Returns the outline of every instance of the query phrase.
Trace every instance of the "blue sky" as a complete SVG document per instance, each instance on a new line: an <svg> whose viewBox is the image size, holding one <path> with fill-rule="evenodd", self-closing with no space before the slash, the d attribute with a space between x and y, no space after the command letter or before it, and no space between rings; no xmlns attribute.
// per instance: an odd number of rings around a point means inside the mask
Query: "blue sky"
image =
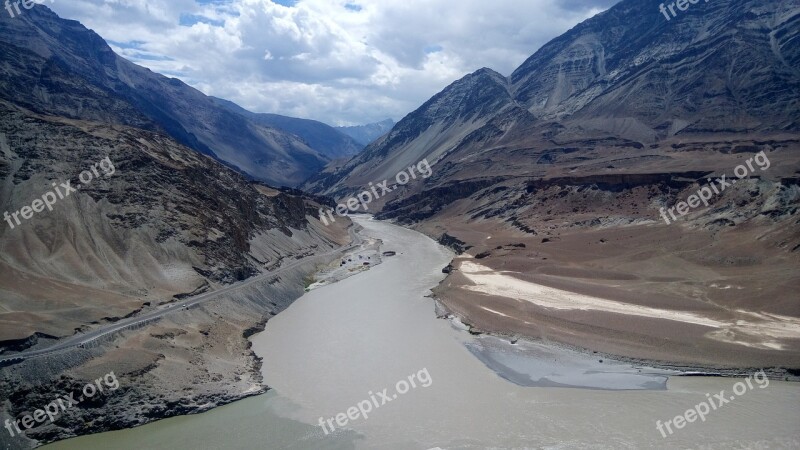
<svg viewBox="0 0 800 450"><path fill-rule="evenodd" d="M120 55L155 71L181 79L209 95L230 99L253 111L275 113L320 120L337 126L375 122L388 117L398 120L459 77L485 66L507 75L546 42L614 4L616 0L354 0L75 0L53 2L51 8L63 17L78 20L104 37Z"/></svg>

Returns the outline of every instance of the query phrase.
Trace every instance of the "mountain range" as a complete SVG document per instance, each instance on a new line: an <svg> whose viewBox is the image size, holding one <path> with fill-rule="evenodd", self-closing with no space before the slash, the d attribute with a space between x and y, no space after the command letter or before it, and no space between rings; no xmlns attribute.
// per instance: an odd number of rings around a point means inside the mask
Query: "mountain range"
<svg viewBox="0 0 800 450"><path fill-rule="evenodd" d="M800 52L797 48L799 7L789 2L758 3L753 0L705 3L668 22L646 0L625 0L544 45L508 77L485 67L456 81L386 131L392 121L338 130L318 122L250 112L231 102L207 96L179 81L152 73L117 56L100 37L76 22L60 19L43 5L14 20L0 19L3 82L0 91L6 114L5 207L34 193L38 185L31 169L61 158L55 148L34 165L37 146L25 141L24 122L63 123L84 131L77 139L93 148L108 149L130 131L171 150L157 160L180 167L190 159L173 148L184 147L217 160L227 169L203 169L231 178L230 168L244 175L237 190L271 193L265 198L253 197L240 207L241 223L234 229L211 228L237 242L214 249L223 239L185 224L183 238L162 229L168 210L191 211L204 196L185 184L187 206L175 201L126 215L112 214L92 226L136 229L146 223L158 230L149 252L158 252L161 241L172 235L195 252L193 282L231 282L263 271L264 258L244 255L263 226L272 222L253 215L253 205L285 198L302 211L301 202L319 205L330 200L267 187L245 188L247 178L300 187L313 194L343 198L427 158L434 175L396 188L370 207L380 216L412 226L463 251L482 254L487 265L519 261L519 270L545 284L557 282L546 273L598 272L615 279L655 280L672 271L676 256L699 244L707 255L700 259L681 258L681 265L728 280L730 261L757 261L781 274L759 292L701 292L717 305L761 305L772 313L800 314L790 297L799 278L782 274L793 269L800 245L795 225L798 208L798 127L800 123ZM730 172L749 156L762 152L772 162L768 171L759 171L678 224L659 223L664 212L715 176ZM613 289L607 279L569 279L572 290L589 290L589 285L602 285L617 296L657 296L675 307L698 308L684 299L695 296L683 284L701 281L677 272L667 281ZM597 233L619 236L613 258L586 262L573 252ZM55 275L21 256L34 250L21 246L5 263L46 277ZM440 293L451 308L477 324L485 323L486 315L456 302L454 293ZM659 248L634 267L620 269L620 261L638 258L645 242L658 242ZM309 206L307 219L293 212L292 230L305 230L316 221ZM338 237L316 230L306 242L331 242ZM123 277L131 287L147 285L145 273ZM740 256L743 236L755 238L750 257ZM619 341L608 345L619 354L628 351ZM359 153L360 143L346 132L371 143ZM697 350L681 348L687 358L698 357ZM754 269L747 278L770 278ZM708 337L711 347L728 340ZM74 243L58 240L50 249ZM494 245L504 239L518 247ZM11 246L28 245L33 236ZM39 236L39 229L21 231ZM111 242L121 237L105 233ZM75 160L69 169L80 172Z"/></svg>
<svg viewBox="0 0 800 450"><path fill-rule="evenodd" d="M1 69L4 81L0 84L0 97L35 112L111 124L119 124L166 134L185 146L214 158L250 177L278 186L295 186L324 167L333 159L350 156L362 147L349 137L322 123L273 115L254 114L232 104L207 96L177 79L166 77L134 64L115 54L102 38L76 21L62 20L46 7L36 7L13 20L5 15L0 23L0 57L5 63Z"/></svg>
<svg viewBox="0 0 800 450"><path fill-rule="evenodd" d="M207 304L161 320L132 341L120 340L113 351L81 350L63 358L32 360L32 364L3 365L0 375L0 393L10 401L0 408L5 416L16 416L76 379L88 360L137 375L117 399L130 407L76 409L69 413L81 429L58 424L32 431L22 439L0 438L2 448L28 448L81 433L134 426L159 417L196 412L264 391L259 369L246 338L303 293L304 277L313 271L314 263L300 264L305 257L321 258L350 241L345 222L325 227L313 216L330 200L280 186L297 184L345 152L358 152L358 144L330 127L312 122L308 127L338 137L343 147L319 147L292 132L260 123L245 112L235 112L179 81L150 72L117 56L101 38L75 21L61 19L41 4L15 18L0 13L0 208L24 221L4 220L0 229L0 355L48 347L64 339L113 325L123 319L156 312L185 299L248 279L248 285ZM55 196L56 188L62 196L51 209L38 210L44 196ZM208 369L222 364L237 368L218 376ZM291 264L279 277L264 278Z"/></svg>
<svg viewBox="0 0 800 450"><path fill-rule="evenodd" d="M476 146L497 153L535 143L546 146L569 146L582 139L588 144L604 144L594 139L605 139L613 146L627 146L637 149L659 148L663 142L713 134L796 133L800 127L800 84L800 51L793 43L797 37L797 7L790 2L772 2L763 5L752 1L715 2L691 10L678 21L666 21L644 0L627 0L586 21L542 47L507 78L487 67L458 80L399 122L386 137L374 143L334 175L318 177L307 184L319 192L332 192L390 176L406 165L424 158L445 162L453 154L477 153ZM525 167L502 169L514 173L536 173L542 162L538 157L525 159ZM530 148L553 162L565 149ZM462 164L459 173L469 170Z"/></svg>
<svg viewBox="0 0 800 450"><path fill-rule="evenodd" d="M800 363L800 349L784 337L732 328L711 333L702 327L657 320L647 325L611 314L580 314L550 310L498 295L477 295L472 278L459 270L464 261L479 257L485 270L505 271L535 283L643 306L704 313L731 323L750 321L745 311L793 317L800 315L800 305L795 301L798 288L800 175L800 6L795 2L761 2L750 0L700 3L668 22L648 0L624 0L544 45L507 77L486 67L457 80L406 117L347 163L327 169L303 184L305 190L344 199L425 159L433 165L433 176L398 187L369 207L380 217L409 225L463 252L437 295L445 309L478 330L551 338L574 345L639 358L730 364ZM666 224L662 216L705 186L749 162L760 152L770 161L769 169L745 169L744 177L705 206Z"/></svg>
<svg viewBox="0 0 800 450"><path fill-rule="evenodd" d="M33 349L224 286L265 275L288 262L322 256L350 242L347 219L326 227L317 219L320 209L388 179L391 192L370 204L370 212L425 233L458 253L434 293L440 316L456 316L474 332L540 338L623 357L698 367L800 367L797 330L800 249L800 6L795 1L700 2L668 21L650 0L624 0L544 45L508 76L484 67L452 83L401 120L339 129L315 121L251 112L120 58L99 35L39 4L14 19L0 13L0 210L14 212L105 158L115 166L114 175L99 177L49 210L17 226L0 228L0 354ZM172 414L193 413L261 391L258 366L246 339L300 295L317 266L311 262L257 285L249 294L231 294L162 321L147 332L127 337L119 349L87 350L69 361L20 364L3 369L0 391L20 399L11 417L47 402L47 380L92 364L122 367L142 380L120 395L132 412L82 409L82 430L58 426L28 435L42 443L86 432L132 426ZM624 315L587 306L550 307L522 291L535 285L581 295L636 312ZM723 174L732 182L702 205L667 221L667 214L704 187L717 186ZM395 175L426 158L433 175L396 186ZM495 290L479 280L487 276L500 281Z"/></svg>

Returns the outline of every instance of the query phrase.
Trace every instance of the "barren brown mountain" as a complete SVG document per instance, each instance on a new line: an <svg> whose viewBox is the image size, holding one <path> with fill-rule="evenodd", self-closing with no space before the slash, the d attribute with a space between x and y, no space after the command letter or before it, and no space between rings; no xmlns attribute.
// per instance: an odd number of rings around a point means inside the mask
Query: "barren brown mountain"
<svg viewBox="0 0 800 450"><path fill-rule="evenodd" d="M460 79L397 124L392 131L347 164L314 178L305 185L314 192L343 196L373 182L393 177L398 171L425 157L433 164L434 176L397 189L380 203L380 217L397 220L466 252L453 262L454 270L436 292L445 307L478 330L551 339L598 351L697 366L800 366L800 127L800 26L800 6L795 2L702 2L672 21L666 21L648 0L626 0L548 43L507 78L486 68ZM691 196L711 182L719 191L732 179L736 181L684 215L672 217ZM670 223L661 218L662 207Z"/></svg>

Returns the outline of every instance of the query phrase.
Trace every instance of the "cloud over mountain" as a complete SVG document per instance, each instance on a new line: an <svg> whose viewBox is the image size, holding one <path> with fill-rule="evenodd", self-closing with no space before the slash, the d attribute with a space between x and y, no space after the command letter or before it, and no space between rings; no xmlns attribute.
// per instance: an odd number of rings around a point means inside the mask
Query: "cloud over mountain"
<svg viewBox="0 0 800 450"><path fill-rule="evenodd" d="M455 79L486 65L507 74L547 41L612 4L615 0L596 0L581 2L549 0L488 2L467 0L455 4L446 0L331 1L327 0L274 1L266 0L201 1L183 0L77 0L52 3L53 9L63 17L79 20L105 37L120 54L155 71L180 78L208 94L232 100L251 110L311 118L336 125L376 122L390 115L397 120ZM113 24L126 23L125 28Z"/></svg>

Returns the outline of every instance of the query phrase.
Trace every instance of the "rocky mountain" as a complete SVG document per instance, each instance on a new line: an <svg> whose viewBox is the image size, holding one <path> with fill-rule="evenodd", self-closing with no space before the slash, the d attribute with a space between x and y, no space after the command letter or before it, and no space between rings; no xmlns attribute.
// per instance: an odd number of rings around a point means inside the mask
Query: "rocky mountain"
<svg viewBox="0 0 800 450"><path fill-rule="evenodd" d="M77 191L58 200L51 211L47 209L24 221L7 220L0 231L0 290L4 299L0 345L41 333L51 336L71 335L72 330L110 317L122 317L148 304L158 304L178 295L238 281L263 273L290 255L306 254L318 247L335 246L333 234L308 220L320 206L313 198L280 191L248 180L236 172L180 144L167 136L136 128L37 114L3 100L0 104L0 165L3 181L0 191L0 208L12 214L49 192L55 192L52 184L70 182ZM85 185L86 172L106 158L111 171L102 171Z"/></svg>
<svg viewBox="0 0 800 450"><path fill-rule="evenodd" d="M331 160L351 157L361 151L366 144L361 144L350 136L329 125L313 120L296 118L274 114L264 113L253 113L230 101L214 98L217 103L231 111L246 117L251 121L257 124L281 130L299 137L313 149Z"/></svg>
<svg viewBox="0 0 800 450"><path fill-rule="evenodd" d="M38 5L17 18L0 15L0 54L2 78L0 82L0 97L38 113L56 114L68 118L129 126L167 134L183 145L213 157L255 178L277 185L294 186L318 171L330 160L295 135L270 126L254 122L221 106L211 98L177 79L168 78L136 65L116 55L101 37L77 22L60 18L43 5Z"/></svg>
<svg viewBox="0 0 800 450"><path fill-rule="evenodd" d="M132 127L37 113L0 98L0 209L8 214L0 227L0 355L51 346L61 339L108 326L124 318L159 310L165 305L271 271L303 257L327 253L348 241L347 232L339 226L324 227L314 217L321 204L316 199L293 190L281 190L253 181L209 157L183 145L165 134ZM1 439L5 448L32 448L41 443L91 432L135 426L158 418L198 412L264 391L258 361L254 359L246 337L302 294L304 277L313 269L313 263L222 296L201 306L166 316L146 330L112 336L114 345L69 351L8 366L0 370L0 396L15 400L0 407L0 415L13 418L32 408L45 397L53 398L91 373L99 367L112 367L127 387L104 407L76 408L63 421L34 429L21 439Z"/></svg>
<svg viewBox="0 0 800 450"><path fill-rule="evenodd" d="M364 125L357 126L337 127L337 129L351 137L364 146L366 146L385 134L394 126L395 122L391 119L387 119L380 122Z"/></svg>
<svg viewBox="0 0 800 450"><path fill-rule="evenodd" d="M540 119L567 119L571 121L591 121L590 127L648 143L680 133L771 130L798 130L800 50L793 44L798 32L798 3L791 1L761 3L739 0L726 2L704 2L669 20L647 1L626 1L571 30L548 44L526 61L510 76L509 83L517 101Z"/></svg>
<svg viewBox="0 0 800 450"><path fill-rule="evenodd" d="M797 132L800 128L800 73L797 69L800 51L790 44L797 37L798 5L788 2L759 3L742 0L699 5L670 21L644 0L627 0L579 25L541 48L508 78L484 68L452 84L398 123L387 136L369 146L364 153L333 174L322 174L307 185L321 192L336 192L331 187L358 186L367 176L372 182L406 163L427 157L434 160L460 149L497 140L540 141L553 144L587 136L618 140L634 147L652 146L670 139L712 133ZM518 138L513 133L518 131L524 134Z"/></svg>
<svg viewBox="0 0 800 450"><path fill-rule="evenodd" d="M40 4L14 19L0 13L0 237L0 355L47 348L63 339L97 331L126 319L163 310L168 305L248 279L246 285L194 306L177 308L141 329L117 331L85 346L22 361L3 362L0 373L0 417L17 417L89 380L114 370L124 387L106 402L69 410L54 423L42 424L21 436L1 435L0 448L28 448L81 434L136 426L159 418L201 412L266 390L247 338L302 294L306 276L349 240L346 220L327 227L314 218L326 199L287 188L275 188L231 168L248 169L249 175L282 184L295 184L328 160L293 134L259 124L216 104L213 100L178 81L156 75L115 55L102 39L78 23L60 19Z"/></svg>
<svg viewBox="0 0 800 450"><path fill-rule="evenodd" d="M370 207L382 217L410 225L477 258L489 269L508 271L536 283L640 305L683 310L704 310L731 323L750 320L736 314L777 314L792 322L800 313L793 296L800 284L800 236L797 231L800 189L800 77L797 42L800 38L800 5L793 1L761 2L750 0L698 3L668 21L654 4L644 0L625 0L544 45L508 77L484 68L453 83L405 118L348 163L319 174L303 186L311 191L343 198L371 183L392 179L399 171L425 158L433 165L433 176L397 188ZM713 333L667 321L646 325L614 315L570 314L520 304L519 299L473 294L470 279L459 272L460 259L438 293L444 307L478 329L535 336L551 336L571 344L628 356L725 364L800 361L800 350L788 335L730 329ZM663 220L663 215L724 175L738 181L689 213ZM765 164L753 167L756 156Z"/></svg>

